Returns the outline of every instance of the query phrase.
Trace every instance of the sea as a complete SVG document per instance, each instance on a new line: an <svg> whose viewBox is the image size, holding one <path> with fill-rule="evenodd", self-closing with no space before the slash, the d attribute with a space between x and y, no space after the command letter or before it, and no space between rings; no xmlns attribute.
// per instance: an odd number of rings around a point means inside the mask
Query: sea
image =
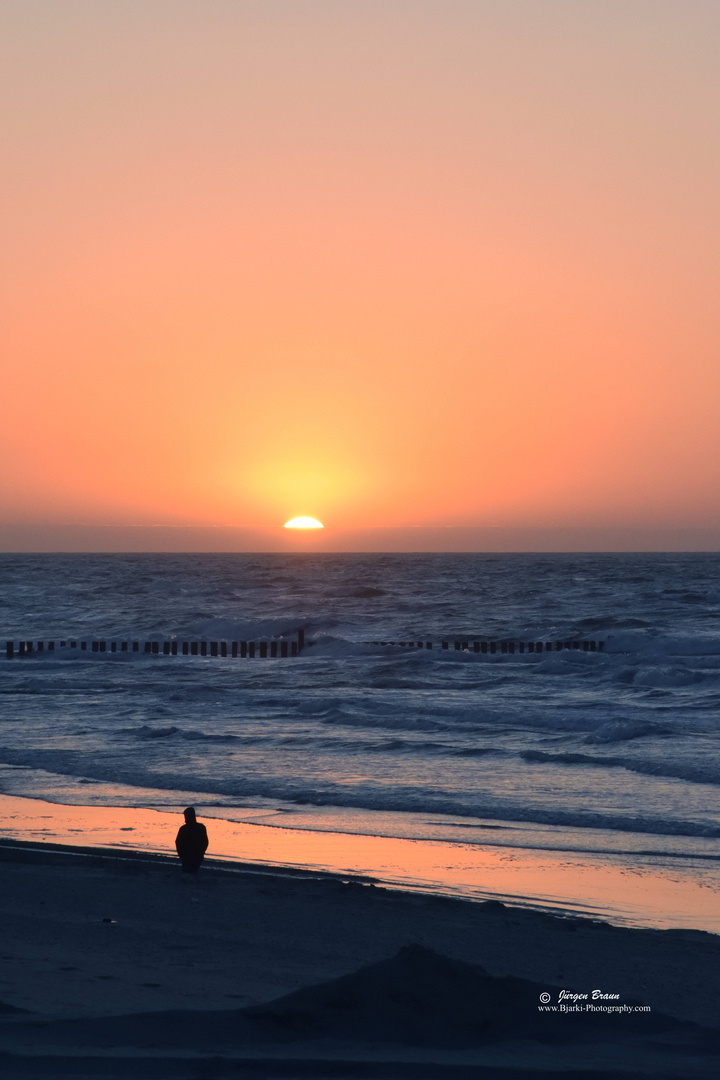
<svg viewBox="0 0 720 1080"><path fill-rule="evenodd" d="M305 831L450 843L471 849L542 851L628 860L651 858L669 873L691 874L698 884L717 889L720 846L720 554L293 554L3 554L0 562L0 792L64 805L139 808L176 812L192 801L204 815ZM56 648L18 657L19 641L52 641ZM231 656L231 642L257 641L255 658ZM282 643L296 641L301 630L306 644L298 656L281 657ZM207 642L206 655L182 655L182 642ZM111 642L140 642L138 652L110 651ZM210 656L210 642L227 642L228 656ZM277 642L277 657L259 655L262 641ZM473 641L496 642L496 651L474 651ZM543 642L542 651L519 651L519 643ZM164 643L178 643L178 655L163 655ZM105 652L93 651L91 642L108 642ZM14 643L13 659L6 659L5 641Z"/></svg>

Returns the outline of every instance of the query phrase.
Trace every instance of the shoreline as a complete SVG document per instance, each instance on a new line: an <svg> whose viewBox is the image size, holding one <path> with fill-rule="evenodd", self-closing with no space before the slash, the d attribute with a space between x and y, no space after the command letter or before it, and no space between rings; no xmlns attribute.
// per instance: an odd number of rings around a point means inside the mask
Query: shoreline
<svg viewBox="0 0 720 1080"><path fill-rule="evenodd" d="M207 863L274 873L290 872L368 880L405 892L481 902L493 900L527 909L603 920L618 926L661 929L694 929L720 935L720 874L703 865L703 882L693 877L693 858L687 858L670 873L652 854L630 856L475 845L458 841L407 839L295 828L277 824L237 822L202 813L198 815L207 823L211 840ZM164 811L52 803L24 796L0 795L1 836L13 842L58 845L95 852L103 850L130 858L143 852L175 861L174 838L182 816Z"/></svg>

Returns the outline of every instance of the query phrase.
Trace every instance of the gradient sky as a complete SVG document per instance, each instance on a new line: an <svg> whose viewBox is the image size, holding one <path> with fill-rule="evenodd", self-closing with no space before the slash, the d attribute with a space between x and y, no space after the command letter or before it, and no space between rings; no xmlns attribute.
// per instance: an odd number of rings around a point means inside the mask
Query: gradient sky
<svg viewBox="0 0 720 1080"><path fill-rule="evenodd" d="M2 96L2 381L0 387L0 523L275 527L296 514L311 514L331 528L428 526L716 528L720 525L720 78L720 4L712 0L0 0L0 92Z"/></svg>

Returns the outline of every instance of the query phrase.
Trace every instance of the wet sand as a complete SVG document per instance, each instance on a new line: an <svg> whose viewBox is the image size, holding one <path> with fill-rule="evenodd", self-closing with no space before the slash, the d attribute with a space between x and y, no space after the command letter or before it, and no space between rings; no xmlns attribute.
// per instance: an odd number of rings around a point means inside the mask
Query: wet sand
<svg viewBox="0 0 720 1080"><path fill-rule="evenodd" d="M618 925L658 928L695 928L720 933L720 862L710 858L675 859L672 866L650 853L626 855L558 850L535 850L489 842L482 844L361 835L335 830L322 831L277 826L278 815L264 814L273 824L239 822L221 818L219 809L208 809L212 817L199 813L209 826L211 855L227 861L363 876L385 886L475 900L496 899L521 907L599 918ZM183 818L176 813L134 808L66 805L22 797L0 795L2 835L10 839L112 848L131 855L134 851L161 853L174 852L174 839ZM494 827L487 830L493 840L509 830Z"/></svg>
<svg viewBox="0 0 720 1080"><path fill-rule="evenodd" d="M714 1076L720 1066L720 1017L717 1003L720 937L695 930L640 930L502 905L404 892L338 876L253 868L207 861L197 876L183 875L174 859L127 851L124 858L3 842L0 846L2 941L0 1041L2 1075L157 1076L456 1076L593 1075ZM556 1005L561 991L618 995L595 1003L628 1006L628 1013L554 1013L546 1019L538 1009L542 992ZM454 994L473 1005L467 1018L460 1004L447 1013ZM214 1060L213 1072L192 1071L200 1058ZM260 1005L267 1011L262 1021L251 1010Z"/></svg>

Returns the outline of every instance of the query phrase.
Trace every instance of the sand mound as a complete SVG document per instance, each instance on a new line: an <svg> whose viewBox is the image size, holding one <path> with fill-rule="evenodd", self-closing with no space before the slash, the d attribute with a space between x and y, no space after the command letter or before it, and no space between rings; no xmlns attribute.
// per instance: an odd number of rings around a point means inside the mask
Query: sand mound
<svg viewBox="0 0 720 1080"><path fill-rule="evenodd" d="M577 1043L650 1037L660 1033L712 1041L701 1029L656 1013L619 1016L541 1013L538 1009L541 994L549 988L520 978L494 978L479 966L453 960L415 944L401 949L396 956L337 979L289 994L265 1005L230 1011L174 1011L20 1026L32 1034L33 1045L157 1048L170 1046L203 1051L321 1040L459 1049L507 1039L529 1039L547 1043ZM20 1025L12 1027L19 1036Z"/></svg>
<svg viewBox="0 0 720 1080"><path fill-rule="evenodd" d="M265 1005L244 1010L244 1016L263 1025L268 1030L296 1037L335 1037L440 1047L471 1046L512 1036L550 1041L598 1040L598 1019L602 1024L602 1035L646 1035L661 1031L678 1030L688 1026L658 1014L603 1015L539 1013L538 1005L548 986L513 977L497 978L488 974L481 966L453 960L416 944L401 949L396 956L322 985L301 990Z"/></svg>

